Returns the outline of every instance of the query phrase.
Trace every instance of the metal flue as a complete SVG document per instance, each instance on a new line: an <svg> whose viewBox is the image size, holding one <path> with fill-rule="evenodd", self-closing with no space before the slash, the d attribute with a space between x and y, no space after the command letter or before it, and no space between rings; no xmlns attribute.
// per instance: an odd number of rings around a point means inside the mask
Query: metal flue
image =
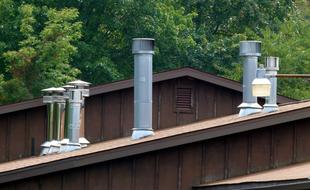
<svg viewBox="0 0 310 190"><path fill-rule="evenodd" d="M152 66L152 60L154 52L154 39L150 38L133 38L132 51L134 55L134 126L132 134L132 139L134 140L146 137L154 134L152 127Z"/></svg>
<svg viewBox="0 0 310 190"><path fill-rule="evenodd" d="M277 75L277 71L279 70L279 58L277 57L266 57L266 75L269 80L270 80L271 84L271 89L270 96L266 98L265 104L263 106L263 112L273 112L278 111L277 98L277 77L271 77Z"/></svg>
<svg viewBox="0 0 310 190"><path fill-rule="evenodd" d="M85 138L81 137L82 138L80 141L80 131L81 121L80 116L81 112L81 108L84 103L84 97L88 97L89 95L89 91L90 90L86 89L90 84L90 83L84 81L78 80L67 83L72 86L74 87L72 88L68 88L68 97L69 95L68 102L68 117L67 136L69 140L69 144L68 142L67 145L66 151L70 151L82 148L82 146L85 146L85 140L89 143Z"/></svg>
<svg viewBox="0 0 310 190"><path fill-rule="evenodd" d="M257 41L241 41L240 44L240 51L239 55L244 57L243 68L243 100L242 104L241 104L237 107L240 108L239 116L244 116L259 112L260 112L262 107L257 103L257 97L252 96L252 83L256 76L257 65L258 61L258 57L261 56L261 42Z"/></svg>
<svg viewBox="0 0 310 190"><path fill-rule="evenodd" d="M63 92L66 90L62 88L56 88L52 87L52 88L43 89L42 91L45 95L43 97L43 103L46 103L47 105L48 124L47 125L47 141L41 145L42 147L41 155L51 154L54 153L58 152L60 148L61 130L62 113L64 108L63 109L64 103L64 99Z"/></svg>

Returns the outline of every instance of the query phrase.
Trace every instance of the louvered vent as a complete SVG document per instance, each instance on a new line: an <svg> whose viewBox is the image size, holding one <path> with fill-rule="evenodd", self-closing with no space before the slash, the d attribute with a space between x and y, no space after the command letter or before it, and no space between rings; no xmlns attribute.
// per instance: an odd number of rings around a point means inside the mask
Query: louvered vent
<svg viewBox="0 0 310 190"><path fill-rule="evenodd" d="M193 107L193 92L192 88L188 88L180 87L182 88L178 87L180 88L176 88L176 111L179 112L191 112Z"/></svg>

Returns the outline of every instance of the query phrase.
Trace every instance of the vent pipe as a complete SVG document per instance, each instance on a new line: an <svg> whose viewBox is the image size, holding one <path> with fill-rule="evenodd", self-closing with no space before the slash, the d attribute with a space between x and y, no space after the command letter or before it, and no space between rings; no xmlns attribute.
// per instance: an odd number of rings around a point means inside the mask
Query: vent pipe
<svg viewBox="0 0 310 190"><path fill-rule="evenodd" d="M134 140L142 138L149 136L154 135L152 127L152 60L154 52L154 39L150 38L133 38L132 51L134 55L134 126L132 134L132 139Z"/></svg>
<svg viewBox="0 0 310 190"><path fill-rule="evenodd" d="M271 112L278 111L277 98L277 78L276 76L279 69L279 58L277 57L266 57L266 75L268 79L269 79L271 83L271 87L270 96L266 98L265 104L263 106L263 112Z"/></svg>
<svg viewBox="0 0 310 190"><path fill-rule="evenodd" d="M64 93L66 98L65 99L65 115L64 120L63 137L64 139L68 139L69 138L68 136L69 126L70 120L69 122L70 116L69 118L70 113L69 104L69 89L71 89L75 87L71 85L64 85L66 86L61 86L65 89L66 89L65 93Z"/></svg>
<svg viewBox="0 0 310 190"><path fill-rule="evenodd" d="M244 116L259 112L260 112L262 107L257 103L257 97L252 96L252 81L255 79L256 75L257 65L258 61L258 57L261 56L261 42L259 41L241 41L240 44L240 50L239 55L244 57L243 68L243 100L242 104L241 104L237 107L240 108L239 116Z"/></svg>
<svg viewBox="0 0 310 190"><path fill-rule="evenodd" d="M89 91L90 90L86 89L90 84L90 83L79 80L75 81L74 81L67 83L75 87L68 89L69 93L68 106L69 106L68 115L68 134L67 134L69 141L67 149L67 151L71 151L76 149L80 149L82 145L80 143L80 130L81 120L80 116L82 104L84 104L84 97L88 97L89 95Z"/></svg>
<svg viewBox="0 0 310 190"><path fill-rule="evenodd" d="M48 124L47 125L47 141L41 145L42 147L41 155L51 154L55 152L58 152L60 148L60 144L59 141L61 138L60 133L61 135L62 115L64 103L64 99L63 92L66 90L62 88L56 88L52 87L52 88L43 89L42 91L45 95L43 97L43 103L46 103L47 105Z"/></svg>

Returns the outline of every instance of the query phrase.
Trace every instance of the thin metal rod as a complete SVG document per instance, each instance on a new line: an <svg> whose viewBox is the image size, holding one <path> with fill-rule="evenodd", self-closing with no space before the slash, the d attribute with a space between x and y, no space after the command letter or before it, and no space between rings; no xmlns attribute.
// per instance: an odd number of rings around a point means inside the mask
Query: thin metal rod
<svg viewBox="0 0 310 190"><path fill-rule="evenodd" d="M310 78L310 74L278 74L274 75L266 74L267 77L271 77L284 78Z"/></svg>

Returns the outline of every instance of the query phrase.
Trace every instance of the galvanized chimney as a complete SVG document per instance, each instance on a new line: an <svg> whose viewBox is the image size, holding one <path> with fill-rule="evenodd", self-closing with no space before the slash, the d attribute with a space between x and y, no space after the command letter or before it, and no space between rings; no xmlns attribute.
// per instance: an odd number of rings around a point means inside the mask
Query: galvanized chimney
<svg viewBox="0 0 310 190"><path fill-rule="evenodd" d="M84 97L90 96L89 95L89 90L85 88L87 87L91 84L90 83L79 80L75 81L73 81L68 83L68 84L74 86L74 88L70 88L68 89L69 93L68 92L69 96L68 103L69 101L68 107L69 105L68 118L68 129L67 134L69 141L68 146L69 144L69 149L67 149L67 151L71 151L76 149L80 149L81 147L80 140L79 142L80 136L80 129L81 121L80 117L81 109L82 104L84 104Z"/></svg>
<svg viewBox="0 0 310 190"><path fill-rule="evenodd" d="M277 98L277 78L276 76L279 69L279 58L277 57L266 57L266 75L269 80L270 80L271 84L271 92L269 97L266 97L266 101L264 105L263 106L263 112L271 112L278 111Z"/></svg>
<svg viewBox="0 0 310 190"><path fill-rule="evenodd" d="M257 97L252 96L252 81L255 79L256 75L257 65L258 61L258 57L261 56L261 42L259 41L241 41L240 44L240 50L239 55L244 57L243 70L243 103L238 106L240 109L239 116L244 116L259 112L260 112L262 107L257 103Z"/></svg>
<svg viewBox="0 0 310 190"><path fill-rule="evenodd" d="M150 38L133 38L132 51L134 55L134 126L132 134L132 139L134 140L142 138L149 136L154 135L152 127L152 60L154 52L154 39Z"/></svg>

